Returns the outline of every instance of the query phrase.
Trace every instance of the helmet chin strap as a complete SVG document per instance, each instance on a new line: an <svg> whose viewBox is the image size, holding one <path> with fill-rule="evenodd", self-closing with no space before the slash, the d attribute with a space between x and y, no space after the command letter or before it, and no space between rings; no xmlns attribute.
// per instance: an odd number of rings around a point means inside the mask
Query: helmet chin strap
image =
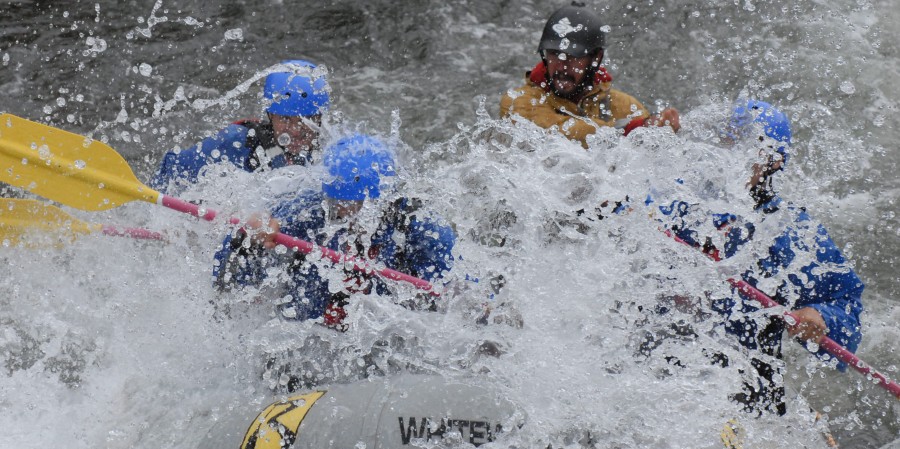
<svg viewBox="0 0 900 449"><path fill-rule="evenodd" d="M602 48L596 51L595 56L596 60L596 65L592 62L586 70L586 77L584 81L587 85L586 89L588 90L593 87L596 76L604 58L605 54L604 50ZM596 57L597 53L600 57Z"/></svg>

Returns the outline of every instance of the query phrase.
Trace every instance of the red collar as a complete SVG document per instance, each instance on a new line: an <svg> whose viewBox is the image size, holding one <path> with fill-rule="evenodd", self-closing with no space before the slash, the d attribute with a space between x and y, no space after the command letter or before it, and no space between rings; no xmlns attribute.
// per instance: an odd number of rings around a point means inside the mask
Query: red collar
<svg viewBox="0 0 900 449"><path fill-rule="evenodd" d="M550 88L547 82L547 72L546 67L543 61L540 61L528 74L529 80L549 91ZM605 68L601 66L596 71L594 75L594 86L598 85L604 82L612 82L612 76L607 72Z"/></svg>

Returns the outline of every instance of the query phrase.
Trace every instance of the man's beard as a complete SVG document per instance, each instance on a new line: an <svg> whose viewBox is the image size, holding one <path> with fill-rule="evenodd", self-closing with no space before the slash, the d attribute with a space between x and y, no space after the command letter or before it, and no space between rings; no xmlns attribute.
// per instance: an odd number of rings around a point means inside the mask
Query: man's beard
<svg viewBox="0 0 900 449"><path fill-rule="evenodd" d="M590 84L588 82L591 78L590 73L585 73L585 76L580 83L577 83L573 77L565 75L555 75L551 77L550 84L553 91L557 96L574 101L590 88ZM570 83L573 87L564 91L560 90L557 84L557 81L562 81Z"/></svg>

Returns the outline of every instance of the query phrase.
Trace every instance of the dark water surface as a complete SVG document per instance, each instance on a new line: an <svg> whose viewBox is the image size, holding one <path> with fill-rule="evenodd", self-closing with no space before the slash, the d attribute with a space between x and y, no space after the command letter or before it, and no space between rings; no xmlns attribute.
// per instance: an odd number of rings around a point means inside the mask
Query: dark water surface
<svg viewBox="0 0 900 449"><path fill-rule="evenodd" d="M199 110L194 100L219 98L262 69L284 59L310 59L330 68L335 109L350 123L365 122L364 129L387 133L393 110L400 116L400 137L415 149L445 141L459 132L458 123L473 123L480 100L495 118L500 93L519 84L525 72L537 62L536 45L544 19L559 2L541 1L240 1L24 1L0 2L0 110L105 139L128 159L141 179L147 179L165 150L189 143L229 121L260 114L258 84L223 104ZM794 173L806 181L794 188L854 262L866 284L867 320L879 343L864 346L861 356L897 377L900 288L900 218L897 213L900 128L900 5L897 0L861 1L636 1L612 0L600 9L611 28L607 63L618 87L654 107L672 106L684 111L735 97L742 90L781 106L791 117L795 128ZM855 384L846 380L828 392L847 396L843 409L855 413L860 423L834 429L842 447L873 447L899 438L900 424L896 402L875 390L846 392Z"/></svg>

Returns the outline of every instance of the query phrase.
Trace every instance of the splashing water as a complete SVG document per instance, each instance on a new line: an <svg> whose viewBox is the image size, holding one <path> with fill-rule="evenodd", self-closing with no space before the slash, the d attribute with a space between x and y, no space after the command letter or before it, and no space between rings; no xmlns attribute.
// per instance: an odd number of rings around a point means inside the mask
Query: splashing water
<svg viewBox="0 0 900 449"><path fill-rule="evenodd" d="M1 77L9 111L86 134L116 146L146 179L165 149L188 146L224 123L261 112L257 85L267 69L286 57L307 57L329 67L336 112L326 120L324 144L348 131L383 132L401 147L399 193L419 197L454 226L460 239L449 291L439 313L409 311L379 297L358 297L350 304L350 331L340 334L314 324L281 321L264 290L220 295L211 286L212 254L229 230L222 224L201 223L151 205L131 204L105 214L72 213L88 220L131 224L167 231L168 244L88 236L62 248L1 248L8 274L0 281L0 404L8 441L48 447L196 447L212 424L236 413L251 416L279 395L286 380L265 366L271 356L293 353L294 366L322 385L408 371L490 380L529 417L521 432L497 443L505 447L566 446L588 431L597 447L718 447L722 424L741 413L727 396L739 389L747 357L690 307L661 317L649 312L661 303L701 292L725 293L724 280L753 263L749 253L716 265L660 234L643 197L685 200L740 214L750 211L743 184L753 155L717 148L713 130L741 89L781 105L796 125L799 146L778 186L783 193L825 222L867 283L863 358L898 378L895 252L900 246L896 213L896 154L886 151L897 136L896 11L880 2L697 2L611 3L603 9L612 33L606 61L619 87L650 104L673 105L684 111L684 130L677 136L658 130L640 130L626 140L606 130L591 138L589 151L537 128L493 120L498 94L517 85L538 59L532 47L552 2L527 2L520 6L374 3L295 7L289 22L277 2L254 6L208 3L177 7L159 0L142 12L116 2L40 8L26 1L0 16L7 33L0 37ZM799 392L785 419L742 420L753 447L825 447L808 406L822 412L843 447L877 447L900 437L900 409L861 375L835 373L786 339L786 382ZM244 217L283 191L316 187L319 172L296 168L260 175L212 172L184 197ZM628 198L632 213L597 218L594 209ZM702 349L724 352L735 363L727 369L710 364ZM666 337L647 355L648 335ZM495 358L481 349L487 340L503 354ZM397 297L410 297L413 291L400 286Z"/></svg>

